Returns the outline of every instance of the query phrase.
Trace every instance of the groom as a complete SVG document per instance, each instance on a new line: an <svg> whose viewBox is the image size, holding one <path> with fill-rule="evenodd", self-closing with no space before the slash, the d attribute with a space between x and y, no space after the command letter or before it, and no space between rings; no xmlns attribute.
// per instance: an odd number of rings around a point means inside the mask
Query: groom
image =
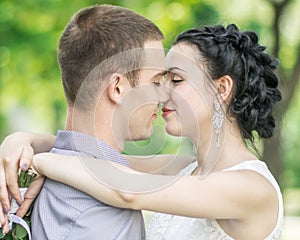
<svg viewBox="0 0 300 240"><path fill-rule="evenodd" d="M149 20L127 9L115 6L105 5L99 5L80 10L71 19L67 25L59 41L58 57L64 90L68 107L66 125L66 130L58 132L56 142L51 152L64 155L89 156L115 161L128 166L129 164L121 155L125 140L138 140L150 137L152 130L152 123L157 116L159 99L162 95L158 94L160 81L165 72L164 50L161 42L163 35L159 29ZM34 239L71 239L122 239L139 240L145 238L143 218L140 211L116 208L100 202L88 195L64 184L47 179L35 203L32 218L32 233Z"/></svg>

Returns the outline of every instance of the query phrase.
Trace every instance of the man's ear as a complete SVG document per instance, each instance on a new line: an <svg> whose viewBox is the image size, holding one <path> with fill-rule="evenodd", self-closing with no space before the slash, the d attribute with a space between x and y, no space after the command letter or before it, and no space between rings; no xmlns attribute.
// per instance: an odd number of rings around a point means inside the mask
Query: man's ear
<svg viewBox="0 0 300 240"><path fill-rule="evenodd" d="M127 92L128 85L129 83L126 77L122 76L123 75L116 73L112 73L114 74L110 75L109 80L108 78L109 85L107 89L108 97L110 100L116 104L120 104L122 100L122 96Z"/></svg>
<svg viewBox="0 0 300 240"><path fill-rule="evenodd" d="M232 93L233 87L233 82L232 78L228 75L225 75L220 78L216 80L215 81L215 85L217 89L218 93L218 94L221 98L222 101L229 101Z"/></svg>

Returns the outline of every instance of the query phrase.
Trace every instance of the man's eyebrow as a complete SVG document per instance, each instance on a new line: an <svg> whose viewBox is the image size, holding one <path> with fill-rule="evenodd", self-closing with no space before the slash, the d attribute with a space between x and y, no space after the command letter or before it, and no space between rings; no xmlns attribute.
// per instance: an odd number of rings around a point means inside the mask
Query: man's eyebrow
<svg viewBox="0 0 300 240"><path fill-rule="evenodd" d="M162 71L158 73L157 73L151 78L154 78L166 75L168 72L168 70L163 70L165 71Z"/></svg>

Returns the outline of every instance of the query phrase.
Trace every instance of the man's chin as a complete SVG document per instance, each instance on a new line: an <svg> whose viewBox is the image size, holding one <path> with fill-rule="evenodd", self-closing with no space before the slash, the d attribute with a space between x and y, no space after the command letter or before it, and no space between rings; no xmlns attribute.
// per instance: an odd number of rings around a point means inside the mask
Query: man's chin
<svg viewBox="0 0 300 240"><path fill-rule="evenodd" d="M150 138L153 132L153 128L146 130L146 132L145 133L137 134L134 136L132 136L130 140L133 141L146 140Z"/></svg>

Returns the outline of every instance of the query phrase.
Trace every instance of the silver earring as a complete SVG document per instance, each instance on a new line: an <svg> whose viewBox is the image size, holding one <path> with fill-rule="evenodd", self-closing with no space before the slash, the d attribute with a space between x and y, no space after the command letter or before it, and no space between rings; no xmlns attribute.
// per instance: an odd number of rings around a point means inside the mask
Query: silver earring
<svg viewBox="0 0 300 240"><path fill-rule="evenodd" d="M216 135L216 147L220 147L220 131L223 123L224 117L224 116L221 110L221 106L219 102L218 101L214 103L215 110L212 117L213 128L214 128Z"/></svg>

